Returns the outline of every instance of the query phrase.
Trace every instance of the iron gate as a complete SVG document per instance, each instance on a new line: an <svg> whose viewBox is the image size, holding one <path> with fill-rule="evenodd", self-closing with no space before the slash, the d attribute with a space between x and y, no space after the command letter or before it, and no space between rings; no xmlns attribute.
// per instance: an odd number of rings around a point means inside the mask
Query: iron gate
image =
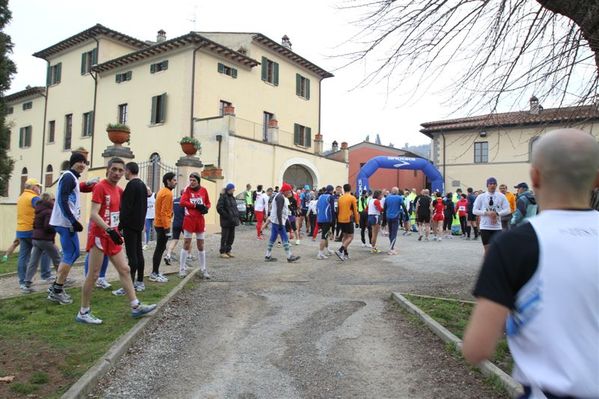
<svg viewBox="0 0 599 399"><path fill-rule="evenodd" d="M155 153L151 156L149 161L141 162L139 165L139 178L146 183L153 193L159 191L162 186L162 176L168 172L173 172L177 177L177 167L164 164L161 160L159 154Z"/></svg>

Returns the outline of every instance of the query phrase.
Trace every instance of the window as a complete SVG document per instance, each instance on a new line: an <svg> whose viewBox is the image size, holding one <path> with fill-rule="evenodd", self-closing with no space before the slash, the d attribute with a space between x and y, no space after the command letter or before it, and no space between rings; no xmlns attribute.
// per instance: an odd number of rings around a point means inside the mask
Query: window
<svg viewBox="0 0 599 399"><path fill-rule="evenodd" d="M55 141L55 121L49 121L48 124L48 143L54 143Z"/></svg>
<svg viewBox="0 0 599 399"><path fill-rule="evenodd" d="M19 135L19 148L27 148L31 146L32 134L32 126L28 126L20 128Z"/></svg>
<svg viewBox="0 0 599 399"><path fill-rule="evenodd" d="M224 116L225 114L225 107L231 106L232 104L231 102L223 101L225 100L220 100L219 107L219 114L220 116Z"/></svg>
<svg viewBox="0 0 599 399"><path fill-rule="evenodd" d="M28 179L28 171L26 167L25 166L22 170L21 175L21 185L20 192L23 192L25 185L25 183Z"/></svg>
<svg viewBox="0 0 599 399"><path fill-rule="evenodd" d="M52 185L53 181L53 169L52 165L48 164L46 168L45 179L44 184L45 188L49 187Z"/></svg>
<svg viewBox="0 0 599 399"><path fill-rule="evenodd" d="M47 71L47 84L48 86L60 83L61 79L61 63L52 66L48 66Z"/></svg>
<svg viewBox="0 0 599 399"><path fill-rule="evenodd" d="M262 80L277 86L279 85L279 64L273 61L266 58L267 57L262 57L262 66L261 75Z"/></svg>
<svg viewBox="0 0 599 399"><path fill-rule="evenodd" d="M27 110L32 109L32 102L30 101L31 102L27 102L23 103L22 108L23 110Z"/></svg>
<svg viewBox="0 0 599 399"><path fill-rule="evenodd" d="M237 69L225 65L221 63L218 63L218 67L217 68L218 72L232 77L233 78L237 78Z"/></svg>
<svg viewBox="0 0 599 399"><path fill-rule="evenodd" d="M13 114L14 110L14 107L8 107L7 110L7 114Z"/></svg>
<svg viewBox="0 0 599 399"><path fill-rule="evenodd" d="M64 150L68 150L71 149L72 133L72 114L68 114L66 115L65 116L65 125L64 146Z"/></svg>
<svg viewBox="0 0 599 399"><path fill-rule="evenodd" d="M529 162L532 161L532 156L533 150L535 146L538 142L538 139L541 137L539 136L535 136L531 138L529 142Z"/></svg>
<svg viewBox="0 0 599 399"><path fill-rule="evenodd" d="M93 133L93 113L91 110L90 112L84 113L83 116L83 121L82 137L91 137Z"/></svg>
<svg viewBox="0 0 599 399"><path fill-rule="evenodd" d="M165 123L166 103L166 93L158 96L152 97L151 119L150 123L152 124Z"/></svg>
<svg viewBox="0 0 599 399"><path fill-rule="evenodd" d="M122 83L120 82L130 81L132 78L132 71L127 71L129 72L120 73L115 75L116 84L117 83Z"/></svg>
<svg viewBox="0 0 599 399"><path fill-rule="evenodd" d="M94 48L93 50L83 53L81 57L81 75L84 75L91 72L91 69L93 65L97 64L97 48Z"/></svg>
<svg viewBox="0 0 599 399"><path fill-rule="evenodd" d="M475 142L474 145L474 163L488 163L488 142Z"/></svg>
<svg viewBox="0 0 599 399"><path fill-rule="evenodd" d="M154 73L166 70L168 69L168 60L165 60L158 63L151 64L150 71L152 73Z"/></svg>
<svg viewBox="0 0 599 399"><path fill-rule="evenodd" d="M311 128L303 126L298 124L294 124L294 144L300 146L307 147L311 147Z"/></svg>
<svg viewBox="0 0 599 399"><path fill-rule="evenodd" d="M302 97L308 100L310 99L310 80L304 77L299 74L296 74L296 95L300 97Z"/></svg>
<svg viewBox="0 0 599 399"><path fill-rule="evenodd" d="M268 136L268 129L270 121L274 118L274 114L264 111L263 116L263 141L269 141Z"/></svg>
<svg viewBox="0 0 599 399"><path fill-rule="evenodd" d="M7 140L6 149L9 150L10 150L11 146L11 142L12 132L11 130L7 130Z"/></svg>
<svg viewBox="0 0 599 399"><path fill-rule="evenodd" d="M118 123L125 124L127 123L128 117L128 104L126 103L118 105L118 115L117 117Z"/></svg>

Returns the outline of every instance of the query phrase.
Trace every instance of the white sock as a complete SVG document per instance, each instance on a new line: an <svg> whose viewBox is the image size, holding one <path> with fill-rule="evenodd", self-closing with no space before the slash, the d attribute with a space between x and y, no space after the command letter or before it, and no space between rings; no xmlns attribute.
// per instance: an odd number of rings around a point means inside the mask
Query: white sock
<svg viewBox="0 0 599 399"><path fill-rule="evenodd" d="M323 251L319 250L318 252L318 256L323 256L323 254L324 256Z"/></svg>
<svg viewBox="0 0 599 399"><path fill-rule="evenodd" d="M198 256L199 266L201 271L206 271L206 255L205 251L198 251Z"/></svg>
<svg viewBox="0 0 599 399"><path fill-rule="evenodd" d="M184 249L181 249L180 255L180 259L179 263L180 267L180 272L182 272L186 270L186 262L188 255L188 251Z"/></svg>
<svg viewBox="0 0 599 399"><path fill-rule="evenodd" d="M132 308L136 308L140 305L140 301L137 299L136 299L132 301L131 300L130 304Z"/></svg>
<svg viewBox="0 0 599 399"><path fill-rule="evenodd" d="M90 307L81 307L80 310L80 314L83 314L81 315L88 313L90 311Z"/></svg>

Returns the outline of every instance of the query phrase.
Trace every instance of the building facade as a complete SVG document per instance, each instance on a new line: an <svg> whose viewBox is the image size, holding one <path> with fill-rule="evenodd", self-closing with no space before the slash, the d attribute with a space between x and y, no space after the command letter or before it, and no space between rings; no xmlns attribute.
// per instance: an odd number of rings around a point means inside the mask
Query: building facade
<svg viewBox="0 0 599 399"><path fill-rule="evenodd" d="M169 40L161 30L155 41L142 41L100 25L96 25L34 54L47 62L47 87L30 88L6 97L7 105L13 112L6 117L12 129L9 156L16 160L8 191L2 198L2 202L14 202L21 191L21 181L27 177L36 177L46 184L56 180L73 150L81 146L88 150L92 169L104 165L102 154L110 144L104 129L108 123L125 123L132 129L129 146L137 163L152 164L152 171L142 170L142 177L154 191L160 187L162 166L173 168L182 154L178 141L185 136L194 136L203 144L200 156L203 163L221 169L223 178L241 187L247 184L280 185L284 177L294 178L296 184L317 184L324 174L339 181L347 176L347 164L321 155L320 116L321 81L333 75L293 52L288 41L280 44L259 33L192 32Z"/></svg>
<svg viewBox="0 0 599 399"><path fill-rule="evenodd" d="M464 188L484 189L486 179L491 176L496 177L499 183L504 183L510 188L521 182L526 182L530 185L529 170L532 150L536 140L546 132L562 128L571 127L583 130L594 136L599 142L599 110L597 105L546 109L540 106L536 97L530 99L530 109L526 111L493 114L448 120L422 123L421 133L432 139L432 160L444 177L446 191L453 191L458 187Z"/></svg>

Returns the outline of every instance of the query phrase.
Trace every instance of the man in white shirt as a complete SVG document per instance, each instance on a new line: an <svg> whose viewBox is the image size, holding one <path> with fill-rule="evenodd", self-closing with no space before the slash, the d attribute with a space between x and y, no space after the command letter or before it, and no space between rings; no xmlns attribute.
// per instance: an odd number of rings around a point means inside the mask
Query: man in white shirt
<svg viewBox="0 0 599 399"><path fill-rule="evenodd" d="M257 239L263 240L262 227L265 215L265 212L268 206L268 198L263 191L263 186L258 184L256 191L256 197L254 205L254 213L256 217L257 224L256 225Z"/></svg>
<svg viewBox="0 0 599 399"><path fill-rule="evenodd" d="M473 206L473 214L480 216L480 233L485 255L486 255L492 237L502 232L501 217L507 215L511 212L509 204L506 198L502 193L497 191L497 180L493 177L489 177L486 183L487 187L487 191L477 196Z"/></svg>

